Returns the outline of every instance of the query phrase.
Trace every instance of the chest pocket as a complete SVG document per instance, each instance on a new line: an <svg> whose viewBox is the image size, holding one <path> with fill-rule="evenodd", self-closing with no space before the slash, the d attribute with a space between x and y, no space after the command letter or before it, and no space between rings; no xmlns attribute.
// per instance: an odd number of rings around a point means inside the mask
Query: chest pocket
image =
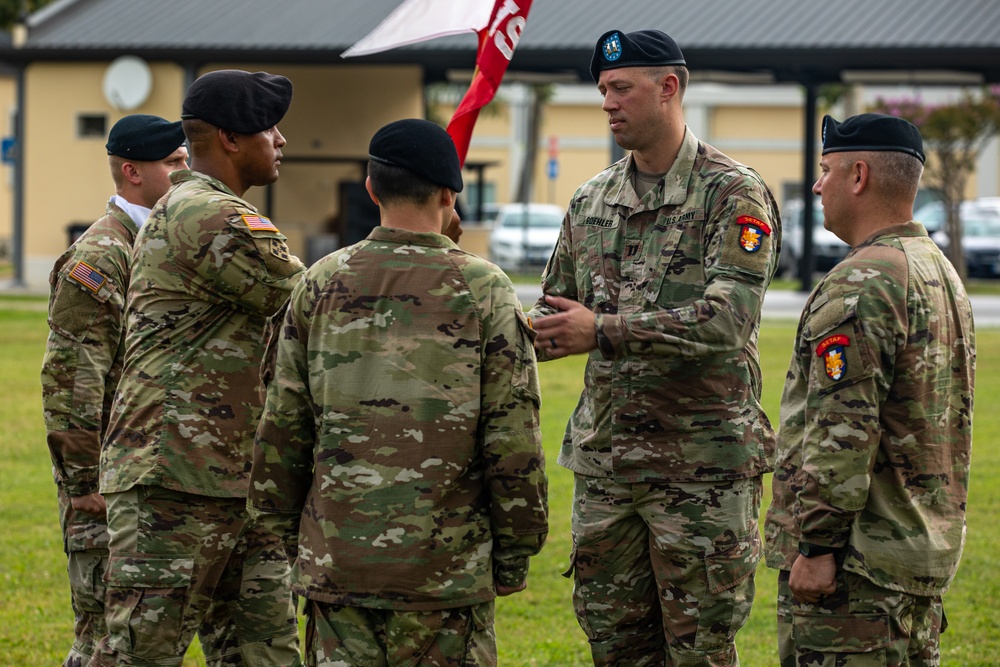
<svg viewBox="0 0 1000 667"><path fill-rule="evenodd" d="M587 306L606 312L612 304L617 303L619 290L618 273L622 249L622 237L619 227L621 223L618 215L601 219L602 225L588 224L579 225L574 228L574 242L581 248L577 255L580 260L574 268L576 282L581 294L593 293L594 302Z"/></svg>
<svg viewBox="0 0 1000 667"><path fill-rule="evenodd" d="M705 209L687 210L682 215L659 215L653 226L648 241L645 289L643 293L645 300L662 307L674 307L688 303L703 293L704 281L703 258L705 254L703 236Z"/></svg>
<svg viewBox="0 0 1000 667"><path fill-rule="evenodd" d="M810 361L808 372L809 383L821 397L872 375L874 360L870 358L854 305L849 304L842 298L835 298L818 305L814 304L802 331L802 344L807 347Z"/></svg>

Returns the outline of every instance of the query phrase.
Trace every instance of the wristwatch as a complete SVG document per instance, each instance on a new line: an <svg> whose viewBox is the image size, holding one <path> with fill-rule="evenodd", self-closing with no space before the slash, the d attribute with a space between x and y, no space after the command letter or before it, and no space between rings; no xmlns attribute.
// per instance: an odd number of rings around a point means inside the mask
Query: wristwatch
<svg viewBox="0 0 1000 667"><path fill-rule="evenodd" d="M836 547L818 545L800 541L798 545L798 550L801 555L807 558L811 558L835 553L840 549Z"/></svg>

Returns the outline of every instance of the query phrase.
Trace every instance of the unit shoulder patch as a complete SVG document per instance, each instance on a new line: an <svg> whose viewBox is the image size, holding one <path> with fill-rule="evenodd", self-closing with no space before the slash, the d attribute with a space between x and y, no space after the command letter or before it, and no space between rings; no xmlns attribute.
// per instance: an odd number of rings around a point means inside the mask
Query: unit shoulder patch
<svg viewBox="0 0 1000 667"><path fill-rule="evenodd" d="M291 256L287 245L281 240L273 237L270 241L270 250L272 255L281 260L286 262L291 261Z"/></svg>
<svg viewBox="0 0 1000 667"><path fill-rule="evenodd" d="M767 223L755 217L748 215L742 215L737 217L737 222L741 229L740 236L740 246L747 252L757 252L760 248L762 243L763 237L771 235L771 228Z"/></svg>
<svg viewBox="0 0 1000 667"><path fill-rule="evenodd" d="M845 350L850 344L850 337L844 334L835 334L824 339L816 346L816 355L824 359L824 369L827 376L834 381L838 381L845 377L848 370L848 362Z"/></svg>

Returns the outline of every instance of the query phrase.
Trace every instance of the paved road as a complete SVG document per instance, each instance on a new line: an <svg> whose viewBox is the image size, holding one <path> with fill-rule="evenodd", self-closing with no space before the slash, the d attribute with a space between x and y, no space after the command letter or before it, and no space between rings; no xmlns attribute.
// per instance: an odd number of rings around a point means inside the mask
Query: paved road
<svg viewBox="0 0 1000 667"><path fill-rule="evenodd" d="M764 318L798 320L808 295L802 292L773 290L766 293L762 313ZM973 307L976 326L1000 326L1000 296L975 295L970 297ZM540 288L532 285L515 285L520 300L526 307L535 302L540 295Z"/></svg>

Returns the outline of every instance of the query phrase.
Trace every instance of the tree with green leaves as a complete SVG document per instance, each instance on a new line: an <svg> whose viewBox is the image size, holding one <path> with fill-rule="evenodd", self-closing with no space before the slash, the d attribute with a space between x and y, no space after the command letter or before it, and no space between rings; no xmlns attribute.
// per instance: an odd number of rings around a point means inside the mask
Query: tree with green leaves
<svg viewBox="0 0 1000 667"><path fill-rule="evenodd" d="M969 177L974 172L980 151L989 140L1000 132L1000 87L994 86L964 92L958 101L939 105L923 103L919 98L894 99L878 99L871 110L904 118L919 128L928 158L923 179L925 187L939 190L946 213L945 230L949 238L948 255L964 281L967 274L962 245L962 227L959 213Z"/></svg>
<svg viewBox="0 0 1000 667"><path fill-rule="evenodd" d="M0 0L0 28L10 31L22 14L29 14L49 4L53 0Z"/></svg>

